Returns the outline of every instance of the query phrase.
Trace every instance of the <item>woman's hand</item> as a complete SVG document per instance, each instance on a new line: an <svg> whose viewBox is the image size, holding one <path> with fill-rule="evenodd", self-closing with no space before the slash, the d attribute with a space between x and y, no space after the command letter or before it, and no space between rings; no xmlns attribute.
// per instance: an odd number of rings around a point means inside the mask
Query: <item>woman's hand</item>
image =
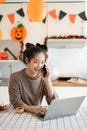
<svg viewBox="0 0 87 130"><path fill-rule="evenodd" d="M49 67L45 65L44 69L42 70L42 76L44 80L49 80L50 79L50 68ZM44 70L45 69L45 70ZM44 72L45 71L45 72Z"/></svg>
<svg viewBox="0 0 87 130"><path fill-rule="evenodd" d="M34 113L37 114L45 114L47 112L47 108L42 106L38 107L35 107Z"/></svg>

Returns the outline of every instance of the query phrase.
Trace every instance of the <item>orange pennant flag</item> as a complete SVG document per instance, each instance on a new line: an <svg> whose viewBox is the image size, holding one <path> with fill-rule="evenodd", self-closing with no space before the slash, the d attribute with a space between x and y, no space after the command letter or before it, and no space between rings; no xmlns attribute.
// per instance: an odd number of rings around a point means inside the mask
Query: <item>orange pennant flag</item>
<svg viewBox="0 0 87 130"><path fill-rule="evenodd" d="M52 10L49 12L49 15L56 19L57 18L56 9Z"/></svg>
<svg viewBox="0 0 87 130"><path fill-rule="evenodd" d="M72 24L73 23L75 22L76 14L69 14L69 18Z"/></svg>
<svg viewBox="0 0 87 130"><path fill-rule="evenodd" d="M12 14L8 14L10 15L7 15L9 19L12 24L14 23L14 16L16 15Z"/></svg>

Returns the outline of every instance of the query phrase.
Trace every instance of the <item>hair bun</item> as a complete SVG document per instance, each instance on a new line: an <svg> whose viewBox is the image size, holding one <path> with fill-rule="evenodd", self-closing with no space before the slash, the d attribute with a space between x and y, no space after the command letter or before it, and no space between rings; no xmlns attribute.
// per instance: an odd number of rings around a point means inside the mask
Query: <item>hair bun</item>
<svg viewBox="0 0 87 130"><path fill-rule="evenodd" d="M30 48L31 46L35 46L31 43L26 43L26 49Z"/></svg>
<svg viewBox="0 0 87 130"><path fill-rule="evenodd" d="M41 47L43 50L48 51L47 45L42 45L38 43L36 43L36 46Z"/></svg>

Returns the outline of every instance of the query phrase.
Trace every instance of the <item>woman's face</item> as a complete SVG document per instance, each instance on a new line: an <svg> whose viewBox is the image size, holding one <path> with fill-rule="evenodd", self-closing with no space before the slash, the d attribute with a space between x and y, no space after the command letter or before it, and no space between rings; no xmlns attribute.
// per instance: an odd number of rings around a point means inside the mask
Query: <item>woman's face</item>
<svg viewBox="0 0 87 130"><path fill-rule="evenodd" d="M29 71L30 71L34 74L36 74L40 73L42 68L43 68L45 61L45 55L42 53L37 53L39 54L35 54L37 55L32 59L29 61L28 66Z"/></svg>

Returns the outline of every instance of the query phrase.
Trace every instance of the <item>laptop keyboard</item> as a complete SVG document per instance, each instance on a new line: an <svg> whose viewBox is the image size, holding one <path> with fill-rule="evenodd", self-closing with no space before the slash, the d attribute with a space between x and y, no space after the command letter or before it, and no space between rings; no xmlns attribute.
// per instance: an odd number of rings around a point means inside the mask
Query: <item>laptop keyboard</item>
<svg viewBox="0 0 87 130"><path fill-rule="evenodd" d="M38 114L37 116L43 119L44 119L44 118L46 114Z"/></svg>

